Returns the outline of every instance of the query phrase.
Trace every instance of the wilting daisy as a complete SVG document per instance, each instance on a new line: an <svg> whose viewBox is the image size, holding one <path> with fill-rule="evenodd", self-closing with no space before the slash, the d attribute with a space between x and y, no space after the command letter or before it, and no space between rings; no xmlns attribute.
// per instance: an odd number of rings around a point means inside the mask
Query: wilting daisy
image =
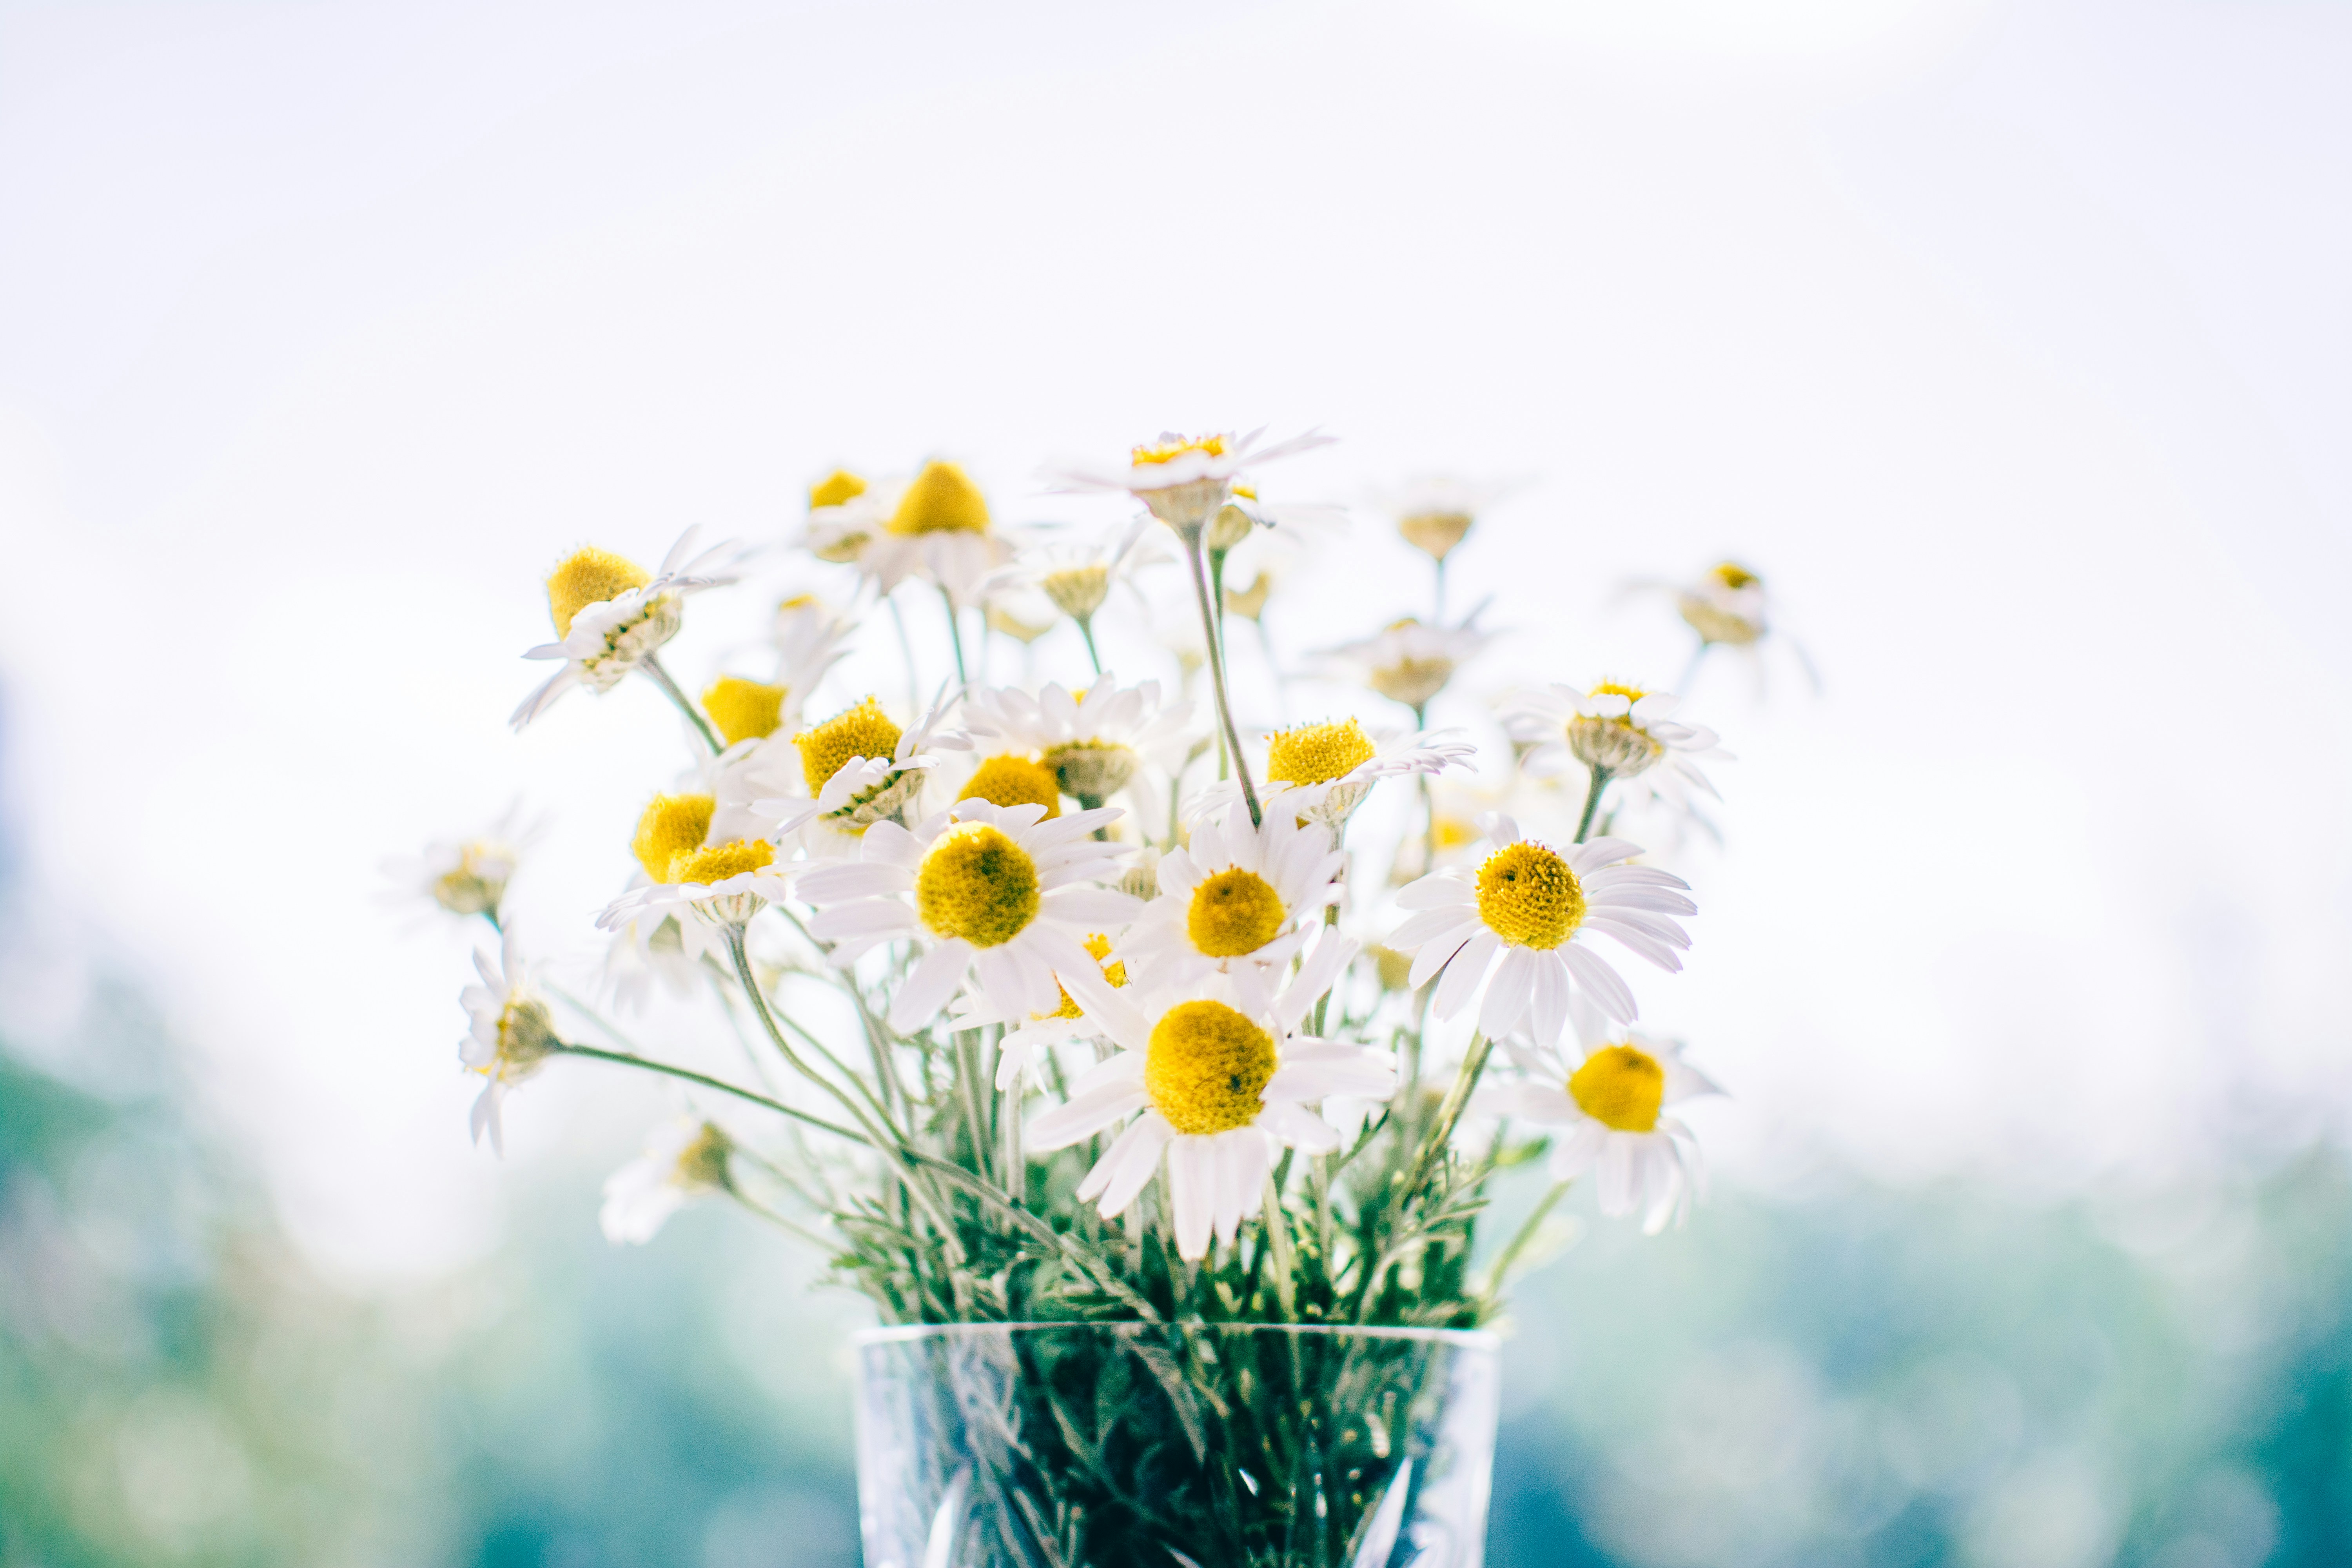
<svg viewBox="0 0 2352 1568"><path fill-rule="evenodd" d="M1446 968L1431 1003L1438 1017L1452 1017L1464 1010L1494 971L1476 1025L1482 1034L1497 1038L1528 1017L1537 1039L1555 1039L1568 1022L1572 988L1581 988L1609 1017L1631 1021L1638 1011L1631 991L1611 965L1592 951L1588 938L1604 933L1664 970L1676 971L1689 939L1674 917L1696 912L1682 879L1653 868L1623 864L1643 851L1631 842L1608 837L1556 849L1523 836L1513 819L1497 814L1487 827L1490 848L1473 873L1451 868L1422 878L1399 891L1398 903L1413 913L1390 936L1389 946L1416 954L1409 983L1415 989Z"/></svg>
<svg viewBox="0 0 2352 1568"><path fill-rule="evenodd" d="M944 588L959 605L975 602L982 581L1005 563L1011 553L1009 542L992 529L984 494L959 464L934 459L910 479L873 486L854 474L838 472L814 489L805 543L823 559L854 563L886 595L911 576Z"/></svg>
<svg viewBox="0 0 2352 1568"><path fill-rule="evenodd" d="M1679 702L1676 696L1605 681L1585 692L1561 684L1521 696L1504 707L1503 715L1510 738L1528 746L1522 765L1538 776L1558 775L1573 762L1621 780L1647 775L1653 787L1671 801L1683 801L1692 788L1712 796L1717 793L1695 763L1701 758L1732 759L1717 746L1713 730L1675 721L1670 716Z"/></svg>
<svg viewBox="0 0 2352 1568"><path fill-rule="evenodd" d="M1265 777L1271 795L1281 788L1314 793L1314 805L1303 814L1338 830L1380 778L1412 773L1435 773L1475 756L1475 746L1458 730L1411 732L1387 729L1368 732L1355 718L1307 724L1268 733Z"/></svg>
<svg viewBox="0 0 2352 1568"><path fill-rule="evenodd" d="M1451 475L1422 476L1374 493L1371 504L1390 517L1405 541L1441 563L1466 535L1480 512L1511 489L1511 485L1465 480Z"/></svg>
<svg viewBox="0 0 2352 1568"><path fill-rule="evenodd" d="M887 1017L893 1029L911 1030L931 1020L972 970L990 1003L1007 1013L1051 1013L1062 1004L1056 975L1099 970L1083 944L1087 934L1130 921L1139 906L1129 896L1095 884L1115 872L1122 847L1093 838L1092 832L1121 815L1116 808L1084 810L1047 821L1034 804L1001 808L969 799L909 830L891 822L876 823L863 835L858 859L806 871L798 881L799 895L818 909L809 929L817 939L835 944L830 962L845 967L877 945L910 937L928 951L899 986Z"/></svg>
<svg viewBox="0 0 2352 1568"><path fill-rule="evenodd" d="M564 667L523 701L509 720L516 730L526 726L575 684L599 692L608 689L674 637L682 624L682 601L688 595L736 580L739 548L732 541L693 554L698 528L688 528L671 549L657 574L650 574L625 557L593 547L583 547L561 562L546 581L551 614L559 641L528 649L526 659L564 659Z"/></svg>
<svg viewBox="0 0 2352 1568"><path fill-rule="evenodd" d="M479 949L473 957L481 984L465 988L459 999L470 1016L470 1029L460 1044L460 1061L466 1068L482 1074L488 1080L470 1114L471 1133L477 1143L487 1131L495 1151L502 1152L501 1101L509 1089L533 1075L560 1047L547 1005L530 986L527 968L510 932L503 940L497 967Z"/></svg>
<svg viewBox="0 0 2352 1568"><path fill-rule="evenodd" d="M1051 476L1066 489L1129 492L1189 541L1194 540L1232 496L1234 479L1244 468L1329 444L1332 438L1313 431L1261 448L1262 429L1240 437L1219 433L1190 437L1167 432L1155 442L1134 447L1125 466L1086 466L1064 469Z"/></svg>
<svg viewBox="0 0 2352 1568"><path fill-rule="evenodd" d="M729 1163L734 1142L722 1129L698 1117L684 1117L662 1125L650 1136L643 1154L616 1170L604 1184L600 1225L607 1240L615 1244L641 1244L650 1241L670 1216L696 1198L726 1190L730 1181Z"/></svg>
<svg viewBox="0 0 2352 1568"><path fill-rule="evenodd" d="M1238 813L1196 822L1186 847L1169 850L1159 859L1159 890L1116 947L1120 957L1141 968L1151 985L1186 985L1236 963L1261 965L1286 962L1342 892L1339 879L1346 863L1327 832L1302 825L1290 811L1270 810L1257 827Z"/></svg>
<svg viewBox="0 0 2352 1568"><path fill-rule="evenodd" d="M1274 990L1270 972L1252 967L1211 975L1198 985L1112 990L1102 984L1074 986L1072 993L1120 1051L1075 1081L1068 1102L1040 1114L1029 1126L1030 1145L1041 1151L1061 1148L1136 1117L1093 1167L1076 1194L1114 1218L1130 1205L1166 1159L1171 1212L1181 1258L1205 1258L1213 1237L1231 1244L1244 1218L1259 1212L1272 1163L1286 1145L1321 1153L1338 1148L1340 1134L1311 1108L1334 1094L1384 1100L1395 1090L1394 1060L1385 1053L1300 1035L1299 1025L1357 951L1353 941L1332 934L1320 941L1286 986Z"/></svg>
<svg viewBox="0 0 2352 1568"><path fill-rule="evenodd" d="M1059 789L1089 806L1097 805L1135 780L1146 762L1171 774L1180 770L1190 752L1192 705L1183 700L1162 704L1157 680L1124 688L1108 674L1077 693L1050 683L1034 697L1015 688L980 689L966 695L963 721L972 734L1005 743L1018 753L1033 756L1055 772Z"/></svg>
<svg viewBox="0 0 2352 1568"><path fill-rule="evenodd" d="M1059 1005L1048 1014L1003 1008L984 994L968 994L957 1002L949 1026L956 1032L996 1025L1007 1026L1000 1041L995 1086L1001 1091L1009 1091L1026 1075L1034 1079L1052 1047L1068 1040L1100 1038L1101 1026L1081 1009L1064 986ZM1106 984L1121 989L1129 984L1127 964L1110 958L1113 944L1108 935L1097 931L1085 938L1085 950L1098 962Z"/></svg>
<svg viewBox="0 0 2352 1568"><path fill-rule="evenodd" d="M1688 1127L1663 1109L1720 1089L1681 1058L1681 1047L1620 1031L1593 1048L1563 1061L1557 1054L1514 1040L1505 1044L1509 1056L1528 1075L1524 1081L1492 1085L1477 1097L1478 1110L1556 1131L1549 1160L1551 1174L1562 1182L1597 1172L1599 1208L1612 1217L1643 1212L1644 1231L1652 1235L1684 1220L1705 1183L1699 1150Z"/></svg>
<svg viewBox="0 0 2352 1568"><path fill-rule="evenodd" d="M1465 624L1458 626L1432 626L1410 616L1393 622L1374 637L1333 647L1325 657L1347 668L1372 690L1421 712L1447 684L1460 666L1481 651L1494 637Z"/></svg>

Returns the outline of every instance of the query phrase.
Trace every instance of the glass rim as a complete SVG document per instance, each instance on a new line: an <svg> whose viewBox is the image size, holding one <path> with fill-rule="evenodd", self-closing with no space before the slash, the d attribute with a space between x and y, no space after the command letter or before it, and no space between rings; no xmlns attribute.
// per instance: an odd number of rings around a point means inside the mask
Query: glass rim
<svg viewBox="0 0 2352 1568"><path fill-rule="evenodd" d="M1465 1349L1500 1350L1501 1337L1492 1331L1396 1326L1297 1323L1118 1321L986 1321L878 1326L854 1331L851 1342L858 1349L960 1335L985 1333L1023 1334L1066 1331L1129 1334L1148 1330L1289 1334L1415 1341L1453 1344Z"/></svg>

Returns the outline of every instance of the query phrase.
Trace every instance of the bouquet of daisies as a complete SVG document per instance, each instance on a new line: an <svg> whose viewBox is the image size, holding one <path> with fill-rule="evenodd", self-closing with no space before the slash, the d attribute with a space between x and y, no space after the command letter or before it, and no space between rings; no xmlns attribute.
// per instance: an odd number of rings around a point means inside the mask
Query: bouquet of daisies
<svg viewBox="0 0 2352 1568"><path fill-rule="evenodd" d="M1591 1176L1603 1214L1678 1224L1701 1184L1697 1150L1673 1107L1712 1088L1671 1043L1639 1032L1626 963L1677 971L1694 902L1623 826L1697 822L1715 734L1679 718L1674 696L1621 683L1536 686L1503 702L1507 776L1469 784L1477 750L1464 731L1428 728L1430 709L1489 636L1443 616L1446 566L1491 495L1462 485L1423 484L1382 498L1402 536L1434 563L1434 609L1322 655L1402 710L1393 730L1348 717L1262 731L1237 711L1227 648L1255 637L1286 552L1322 520L1261 505L1246 471L1322 443L1172 437L1056 481L1138 501L1132 523L1084 543L1001 530L970 477L944 461L893 483L837 472L814 487L795 559L846 568L897 623L915 701L815 700L856 628L808 595L779 605L764 678L719 673L694 695L661 662L695 595L740 581L752 553L682 539L656 571L593 547L562 560L545 584L557 639L527 654L560 666L513 715L520 730L575 687L600 693L636 674L677 706L696 754L615 837L636 872L597 920L611 942L599 1002L543 983L499 911L517 852L497 841L442 847L417 869L426 891L502 936L478 958L462 1064L483 1079L473 1130L499 1143L505 1099L560 1058L617 1065L670 1079L691 1109L607 1184L604 1226L616 1240L645 1240L683 1203L720 1194L803 1237L892 1324L1118 1325L996 1370L986 1442L966 1423L964 1490L995 1497L971 1562L1350 1563L1389 1480L1410 1456L1423 1341L1298 1337L1276 1366L1216 1337L1218 1328L1475 1329L1497 1317L1503 1288L1565 1228L1549 1215L1571 1182ZM761 1059L733 1077L628 1046L602 1008L637 1006L656 984L739 1020ZM1126 679L1100 664L1096 619L1150 566L1180 584L1179 684ZM1698 645L1753 653L1769 629L1761 582L1729 563L1675 594ZM966 663L972 638L1028 646L1067 617L1072 679L991 685ZM1478 1247L1477 1223L1498 1172L1545 1163L1551 1190L1499 1245ZM954 670L915 670L907 610L945 616Z"/></svg>

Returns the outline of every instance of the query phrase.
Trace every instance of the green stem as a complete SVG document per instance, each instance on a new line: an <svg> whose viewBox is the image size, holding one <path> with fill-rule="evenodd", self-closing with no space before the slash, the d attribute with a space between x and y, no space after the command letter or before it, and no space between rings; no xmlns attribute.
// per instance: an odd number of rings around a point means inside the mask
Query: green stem
<svg viewBox="0 0 2352 1568"><path fill-rule="evenodd" d="M652 653L643 657L640 665L693 724L714 755L724 751L723 744L698 709L688 697Z"/></svg>
<svg viewBox="0 0 2352 1568"><path fill-rule="evenodd" d="M639 1050L634 1042L595 1009L561 987L549 984L544 986L551 994L564 1003L614 1041L624 1050L634 1054Z"/></svg>
<svg viewBox="0 0 2352 1568"><path fill-rule="evenodd" d="M1595 764L1591 767L1591 782L1574 842L1582 843L1586 841L1602 796L1612 776L1609 769Z"/></svg>
<svg viewBox="0 0 2352 1568"><path fill-rule="evenodd" d="M788 1234L827 1253L839 1251L839 1242L831 1240L778 1213L748 1195L730 1174L721 1178L720 1188L737 1203L753 1214L783 1230Z"/></svg>
<svg viewBox="0 0 2352 1568"><path fill-rule="evenodd" d="M1223 744L1230 752L1234 775L1238 779L1254 828L1263 824L1263 812L1249 773L1232 711L1216 611L1212 602L1200 534L1196 531L1186 545L1203 630Z"/></svg>
<svg viewBox="0 0 2352 1568"><path fill-rule="evenodd" d="M1440 836L1437 813L1435 809L1432 776L1426 770L1417 773L1420 795L1425 816L1425 860L1422 874L1428 875L1436 869ZM1426 702L1413 709L1416 731L1426 731ZM1438 563L1442 574L1442 559Z"/></svg>
<svg viewBox="0 0 2352 1568"><path fill-rule="evenodd" d="M1460 1070L1423 1142L1400 1198L1406 1199L1418 1193L1442 1158L1491 1052L1492 1043L1484 1034L1475 1035Z"/></svg>
<svg viewBox="0 0 2352 1568"><path fill-rule="evenodd" d="M964 651L961 637L959 614L951 594L943 584L939 590L945 609L948 627L960 686L969 684Z"/></svg>
<svg viewBox="0 0 2352 1568"><path fill-rule="evenodd" d="M1444 616L1446 573L1445 558L1441 554L1433 559L1434 595L1433 624L1443 626Z"/></svg>
<svg viewBox="0 0 2352 1568"><path fill-rule="evenodd" d="M894 595L885 595L883 600L888 606L893 618L908 683L908 704L910 711L919 714L922 711L920 698L920 684L910 638L902 609Z"/></svg>
<svg viewBox="0 0 2352 1568"><path fill-rule="evenodd" d="M800 1110L770 1097L691 1069L634 1055L560 1042L552 1047L558 1053L636 1068L672 1077L734 1096L824 1131L858 1142L872 1142L864 1133Z"/></svg>
<svg viewBox="0 0 2352 1568"><path fill-rule="evenodd" d="M905 1141L893 1128L887 1131L874 1124L864 1109L841 1088L814 1069L786 1040L751 971L741 927L728 927L728 942L739 979L769 1037L786 1060L803 1078L830 1094L865 1131L866 1141L883 1152L904 1145Z"/></svg>
<svg viewBox="0 0 2352 1568"><path fill-rule="evenodd" d="M1490 1271L1487 1283L1483 1294L1490 1310L1507 1282L1511 1267L1534 1238L1542 1224L1573 1184L1570 1179L1555 1184L1534 1208L1496 1258Z"/></svg>
<svg viewBox="0 0 2352 1568"><path fill-rule="evenodd" d="M1079 628L1096 677L1099 678L1103 672L1103 668L1091 626L1092 616L1075 617Z"/></svg>

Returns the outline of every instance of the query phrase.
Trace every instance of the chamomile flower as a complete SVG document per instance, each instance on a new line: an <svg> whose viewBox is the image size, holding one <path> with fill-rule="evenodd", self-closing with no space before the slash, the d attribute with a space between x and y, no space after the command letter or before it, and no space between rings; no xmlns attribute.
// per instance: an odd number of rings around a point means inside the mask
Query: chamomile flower
<svg viewBox="0 0 2352 1568"><path fill-rule="evenodd" d="M977 483L956 463L933 460L910 479L871 487L856 476L840 471L814 489L805 543L822 559L852 563L886 595L911 576L945 589L959 605L975 603L982 580L1007 562L1012 551L1004 537L993 530L987 502Z"/></svg>
<svg viewBox="0 0 2352 1568"><path fill-rule="evenodd" d="M1036 1078L1051 1047L1067 1040L1100 1038L1101 1026L1080 1008L1065 986L1061 991L1060 1005L1051 1013L1036 1013L1002 1007L984 994L968 994L955 1004L949 1027L959 1032L993 1025L1007 1026L1000 1042L995 1088L1008 1092L1025 1077ZM1099 964L1105 983L1116 989L1129 984L1127 964L1110 957L1113 943L1108 934L1097 931L1085 938L1084 948Z"/></svg>
<svg viewBox="0 0 2352 1568"><path fill-rule="evenodd" d="M517 828L517 812L511 809L478 836L463 839L443 840L428 845L421 854L387 859L382 869L396 885L395 897L403 903L419 895L450 913L465 917L486 915L495 922L505 891L518 867L522 849L535 829Z"/></svg>
<svg viewBox="0 0 2352 1568"><path fill-rule="evenodd" d="M1692 789L1714 796L1717 793L1696 763L1701 758L1732 759L1717 746L1714 731L1671 719L1678 701L1675 695L1605 681L1585 692L1561 684L1524 695L1505 707L1503 717L1512 740L1529 746L1522 763L1535 776L1557 776L1575 763L1621 780L1648 775L1652 787L1670 801L1684 802Z"/></svg>
<svg viewBox="0 0 2352 1568"><path fill-rule="evenodd" d="M736 581L740 549L732 541L697 553L692 550L698 528L688 528L665 557L659 573L650 574L625 557L590 546L578 550L560 563L546 582L551 615L559 641L528 649L526 659L563 659L564 667L525 700L509 720L514 729L524 728L575 684L599 692L608 689L677 634L681 625L683 598L704 589Z"/></svg>
<svg viewBox="0 0 2352 1568"><path fill-rule="evenodd" d="M1332 438L1313 431L1261 447L1262 428L1240 437L1221 433L1192 437L1166 432L1157 441L1134 447L1125 466L1082 466L1064 469L1051 476L1066 489L1122 491L1133 495L1189 542L1194 540L1232 496L1234 479L1244 468L1329 444Z"/></svg>
<svg viewBox="0 0 2352 1568"><path fill-rule="evenodd" d="M1507 484L1469 481L1454 476L1433 475L1414 478L1396 486L1375 492L1371 504L1391 518L1406 542L1441 563L1470 531L1479 513L1514 488Z"/></svg>
<svg viewBox="0 0 2352 1568"><path fill-rule="evenodd" d="M1158 892L1116 946L1118 956L1143 969L1153 985L1187 984L1234 965L1286 963L1342 893L1339 879L1346 861L1327 833L1303 826L1292 812L1270 809L1255 828L1239 813L1196 822L1187 847L1171 849L1158 862Z"/></svg>
<svg viewBox="0 0 2352 1568"><path fill-rule="evenodd" d="M1107 602L1112 588L1137 569L1165 561L1165 553L1146 532L1151 520L1139 514L1133 521L1094 532L1045 537L1020 552L1013 564L991 575L986 586L990 595L1022 590L1036 590L1063 615L1086 625Z"/></svg>
<svg viewBox="0 0 2352 1568"><path fill-rule="evenodd" d="M698 1197L726 1190L730 1181L729 1162L735 1143L720 1127L697 1117L684 1117L655 1129L642 1155L615 1171L604 1184L599 1224L609 1243L639 1245L650 1241L670 1216Z"/></svg>
<svg viewBox="0 0 2352 1568"><path fill-rule="evenodd" d="M1489 1037L1499 1037L1528 1017L1537 1039L1555 1039L1568 1022L1572 991L1580 989L1610 1017L1630 1021L1638 1011L1631 991L1611 965L1591 950L1590 937L1604 933L1664 970L1676 971L1689 939L1674 917L1696 912L1682 879L1653 868L1624 864L1642 852L1638 845L1610 837L1555 848L1523 836L1513 818L1498 815L1488 820L1488 849L1473 873L1453 868L1423 877L1400 890L1398 903L1414 912L1389 937L1389 946L1416 955L1408 984L1415 989L1444 968L1431 1005L1442 1019L1462 1013L1489 977L1476 1027Z"/></svg>
<svg viewBox="0 0 2352 1568"><path fill-rule="evenodd" d="M1325 658L1345 668L1371 689L1420 712L1447 684L1460 667L1485 648L1494 637L1465 624L1454 626L1429 625L1409 616L1391 623L1376 636L1330 648Z"/></svg>
<svg viewBox="0 0 2352 1568"><path fill-rule="evenodd" d="M1015 688L980 689L966 694L963 719L970 731L1034 757L1054 771L1060 790L1088 805L1097 805L1136 780L1147 762L1172 775L1189 756L1192 704L1182 700L1162 703L1157 680L1120 688L1114 674L1108 673L1076 693L1050 683L1034 697Z"/></svg>
<svg viewBox="0 0 2352 1568"><path fill-rule="evenodd" d="M1683 619L1697 633L1703 644L1748 647L1761 640L1770 629L1769 602L1762 578L1741 563L1727 559L1695 581L1675 590L1676 607Z"/></svg>
<svg viewBox="0 0 2352 1568"><path fill-rule="evenodd" d="M927 951L900 985L887 1015L891 1027L903 1031L919 1027L939 1013L968 974L977 970L979 986L992 1005L1009 1013L1051 1013L1062 1004L1056 975L1099 970L1083 944L1087 934L1130 921L1139 906L1129 896L1095 884L1115 872L1122 847L1092 838L1093 830L1121 815L1115 807L1084 810L1047 821L1034 804L1003 808L969 799L909 830L891 822L875 823L864 835L857 859L807 870L798 880L799 895L817 909L809 931L834 946L829 961L845 968L877 944L911 937Z"/></svg>
<svg viewBox="0 0 2352 1568"><path fill-rule="evenodd" d="M1663 1110L1681 1101L1720 1089L1682 1059L1680 1045L1619 1031L1567 1059L1516 1040L1506 1042L1507 1052L1528 1076L1523 1081L1493 1085L1478 1096L1477 1109L1555 1131L1549 1165L1555 1180L1565 1181L1596 1173L1600 1212L1613 1217L1642 1212L1644 1232L1654 1235L1685 1219L1694 1198L1704 1192L1704 1172L1696 1142L1686 1124Z"/></svg>
<svg viewBox="0 0 2352 1568"><path fill-rule="evenodd" d="M1298 1026L1357 951L1353 941L1331 933L1318 942L1286 985L1275 989L1271 972L1252 967L1212 975L1196 986L1073 986L1072 994L1120 1050L1074 1082L1068 1101L1037 1116L1029 1126L1029 1146L1041 1151L1061 1148L1134 1118L1089 1172L1076 1194L1111 1218L1126 1211L1166 1161L1171 1212L1181 1258L1204 1259L1213 1238L1231 1244L1244 1218L1259 1212L1272 1163L1286 1145L1321 1153L1339 1147L1339 1133L1311 1108L1335 1094L1384 1100L1396 1090L1395 1065L1389 1054L1302 1035Z"/></svg>
<svg viewBox="0 0 2352 1568"><path fill-rule="evenodd" d="M536 1073L561 1047L547 1005L530 985L527 966L510 932L503 938L498 964L494 967L487 954L478 949L473 959L481 984L466 987L459 999L469 1014L470 1030L460 1041L460 1060L464 1067L488 1079L469 1116L473 1139L478 1143L487 1131L494 1150L502 1153L501 1104L508 1089Z"/></svg>
<svg viewBox="0 0 2352 1568"><path fill-rule="evenodd" d="M1381 778L1414 773L1436 773L1473 758L1476 747L1458 730L1413 732L1391 730L1365 731L1353 717L1301 725L1269 732L1264 774L1269 799L1283 791L1312 792L1312 804L1303 814L1338 831Z"/></svg>
<svg viewBox="0 0 2352 1568"><path fill-rule="evenodd" d="M777 656L774 678L768 680L721 675L700 694L700 704L727 750L722 755L739 754L752 744L800 728L804 703L827 673L848 651L842 644L851 626L825 605L808 595L780 604L772 627Z"/></svg>
<svg viewBox="0 0 2352 1568"><path fill-rule="evenodd" d="M775 847L767 838L754 836L720 837L712 831L718 803L710 794L658 795L642 815L631 847L647 879L609 905L599 918L597 926L607 931L642 922L650 934L665 914L682 918L689 912L706 926L723 929L742 928L764 905L783 899L789 887L776 862Z"/></svg>
<svg viewBox="0 0 2352 1568"><path fill-rule="evenodd" d="M781 842L796 831L810 838L811 851L846 852L850 841L877 823L895 817L918 798L940 750L969 750L969 738L945 722L949 701L944 696L909 728L902 730L872 696L790 737L790 751L772 742L726 782L727 802L746 801L753 818L767 823L767 837Z"/></svg>

